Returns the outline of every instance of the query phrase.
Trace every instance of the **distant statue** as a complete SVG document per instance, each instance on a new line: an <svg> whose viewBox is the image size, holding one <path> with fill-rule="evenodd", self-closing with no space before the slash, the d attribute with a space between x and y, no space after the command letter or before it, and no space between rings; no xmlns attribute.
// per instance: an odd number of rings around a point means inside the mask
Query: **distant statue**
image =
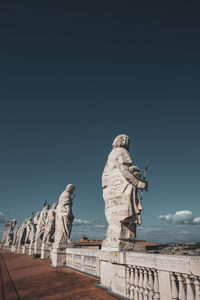
<svg viewBox="0 0 200 300"><path fill-rule="evenodd" d="M71 197L75 188L75 186L71 184L68 184L66 188L62 193L59 198L59 200L56 211L56 217L55 238L55 244L70 242L70 237L72 228L72 224L74 219L74 217L72 213L72 197Z"/></svg>
<svg viewBox="0 0 200 300"><path fill-rule="evenodd" d="M46 243L51 242L51 239L55 231L55 225L56 211L57 203L55 203L51 206L53 207L48 211L48 213L46 221L46 226L43 238L43 243Z"/></svg>
<svg viewBox="0 0 200 300"><path fill-rule="evenodd" d="M31 218L28 218L26 226L26 234L25 243L28 243L29 244L34 241L35 235L35 227L33 221L33 217L29 217Z"/></svg>
<svg viewBox="0 0 200 300"><path fill-rule="evenodd" d="M108 224L106 239L103 243L103 247L109 247L121 250L127 248L127 242L136 237L136 225L141 225L141 213L142 207L138 190L143 189L147 190L148 186L147 182L143 182L138 167L132 165L132 161L129 152L129 148L130 140L128 136L120 134L122 135L117 136L113 142L113 149L109 155L102 176L103 197L105 202L105 214Z"/></svg>
<svg viewBox="0 0 200 300"><path fill-rule="evenodd" d="M27 223L28 219L26 219L21 225L19 230L18 233L18 245L24 245L26 237L27 227Z"/></svg>
<svg viewBox="0 0 200 300"><path fill-rule="evenodd" d="M20 228L20 226L17 226L16 230L15 231L13 236L13 240L12 245L16 245L17 244L17 240L18 232Z"/></svg>
<svg viewBox="0 0 200 300"><path fill-rule="evenodd" d="M36 237L37 241L42 241L45 230L47 215L48 215L48 211L50 207L50 205L45 201L43 210L41 211L38 222L37 221L37 226Z"/></svg>
<svg viewBox="0 0 200 300"><path fill-rule="evenodd" d="M37 226L39 221L40 216L40 212L39 213L38 211L33 219L34 226L35 228L35 232L37 230Z"/></svg>
<svg viewBox="0 0 200 300"><path fill-rule="evenodd" d="M5 245L7 246L11 246L13 242L14 233L13 235L13 233L15 226L17 222L18 221L14 219L11 221L6 222L5 226L6 228L6 236L5 240L6 238Z"/></svg>

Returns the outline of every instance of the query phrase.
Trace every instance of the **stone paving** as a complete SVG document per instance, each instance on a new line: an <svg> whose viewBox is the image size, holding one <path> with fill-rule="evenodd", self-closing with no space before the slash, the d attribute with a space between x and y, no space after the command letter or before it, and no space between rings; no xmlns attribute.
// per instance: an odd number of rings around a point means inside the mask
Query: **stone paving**
<svg viewBox="0 0 200 300"><path fill-rule="evenodd" d="M31 256L1 251L0 254L1 276L0 280L1 292L0 299L5 300L16 300L20 299L25 300L43 299L54 300L72 300L76 299L91 300L111 300L118 299L106 293L107 292L96 287L95 283L99 282L98 279L88 276L67 268L54 268L50 266L51 262L48 260L42 260L38 258L34 258Z"/></svg>

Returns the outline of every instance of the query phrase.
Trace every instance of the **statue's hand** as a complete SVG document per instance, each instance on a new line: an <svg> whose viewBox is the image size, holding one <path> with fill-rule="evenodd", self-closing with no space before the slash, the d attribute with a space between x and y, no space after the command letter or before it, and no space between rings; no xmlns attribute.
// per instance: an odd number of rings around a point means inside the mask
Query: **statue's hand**
<svg viewBox="0 0 200 300"><path fill-rule="evenodd" d="M138 186L137 184L137 188L144 190L144 188L147 192L148 188L148 182L144 181L146 182L139 181Z"/></svg>

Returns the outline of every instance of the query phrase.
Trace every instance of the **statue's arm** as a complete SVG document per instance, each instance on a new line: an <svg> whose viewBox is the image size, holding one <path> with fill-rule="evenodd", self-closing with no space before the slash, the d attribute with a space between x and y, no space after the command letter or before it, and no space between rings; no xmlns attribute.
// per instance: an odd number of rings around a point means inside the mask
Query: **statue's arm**
<svg viewBox="0 0 200 300"><path fill-rule="evenodd" d="M120 171L125 179L133 185L140 189L145 189L146 187L146 183L139 180L129 171L129 168L132 164L132 162L129 154L126 150L121 148L122 149L118 149L117 158L119 166Z"/></svg>

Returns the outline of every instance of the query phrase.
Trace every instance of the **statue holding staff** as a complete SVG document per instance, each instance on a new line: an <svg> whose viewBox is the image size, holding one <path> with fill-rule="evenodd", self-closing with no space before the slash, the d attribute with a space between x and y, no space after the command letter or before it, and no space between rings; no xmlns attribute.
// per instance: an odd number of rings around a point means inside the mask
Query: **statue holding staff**
<svg viewBox="0 0 200 300"><path fill-rule="evenodd" d="M136 238L136 225L141 225L141 212L142 208L139 195L138 190L147 190L148 186L147 182L141 179L141 175L138 168L132 165L132 161L130 157L129 150L130 139L127 135L121 134L114 139L112 146L114 147L109 155L102 176L103 197L105 202L105 214L108 224L106 239L103 243L103 248L110 248L122 250L128 248L128 243L132 238Z"/></svg>

